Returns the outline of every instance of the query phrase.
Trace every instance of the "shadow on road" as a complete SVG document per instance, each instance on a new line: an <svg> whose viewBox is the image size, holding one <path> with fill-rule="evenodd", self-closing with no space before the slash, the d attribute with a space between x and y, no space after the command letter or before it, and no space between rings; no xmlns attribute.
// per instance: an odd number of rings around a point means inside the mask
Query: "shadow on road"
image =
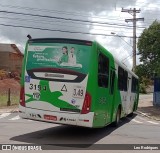
<svg viewBox="0 0 160 153"><path fill-rule="evenodd" d="M122 118L120 123L119 127L113 127L112 124L107 126L107 127L96 129L87 128L81 127L72 126L62 125L51 128L46 129L25 134L13 137L10 140L22 142L27 143L37 144L41 144L46 145L44 144L57 146L64 147L71 147L71 146L80 148L81 147L86 147L86 148L92 145L101 139L107 136L115 130L119 128L130 121L130 120L126 118ZM131 119L135 117L136 115L135 113L131 118Z"/></svg>

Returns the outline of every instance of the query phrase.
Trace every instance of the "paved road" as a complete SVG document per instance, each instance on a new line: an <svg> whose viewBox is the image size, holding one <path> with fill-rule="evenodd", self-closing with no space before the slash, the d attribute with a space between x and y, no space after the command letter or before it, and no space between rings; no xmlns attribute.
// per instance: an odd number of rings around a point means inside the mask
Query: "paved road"
<svg viewBox="0 0 160 153"><path fill-rule="evenodd" d="M91 129L79 127L60 125L35 121L27 120L19 118L18 113L4 113L0 115L0 144L22 144L27 143L46 144L89 144L84 147L89 147L93 144L150 144L156 144L160 142L160 122L151 120L136 114L132 118L128 118L122 119L119 127L115 128L111 126L99 129ZM62 145L61 148L65 147Z"/></svg>
<svg viewBox="0 0 160 153"><path fill-rule="evenodd" d="M153 93L148 93L150 94L140 94L139 99L140 103L142 101L148 100L146 101L153 101Z"/></svg>

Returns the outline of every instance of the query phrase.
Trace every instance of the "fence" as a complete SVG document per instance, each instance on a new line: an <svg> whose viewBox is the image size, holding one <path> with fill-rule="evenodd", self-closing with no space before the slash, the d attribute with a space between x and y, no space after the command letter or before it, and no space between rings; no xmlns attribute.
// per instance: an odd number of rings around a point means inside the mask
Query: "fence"
<svg viewBox="0 0 160 153"><path fill-rule="evenodd" d="M15 105L19 103L19 99L20 91L18 90L16 90L8 88L9 89L5 90L0 89L0 106L8 106Z"/></svg>
<svg viewBox="0 0 160 153"><path fill-rule="evenodd" d="M160 106L160 78L158 77L156 78L154 78L154 87L153 100L153 105L155 105Z"/></svg>

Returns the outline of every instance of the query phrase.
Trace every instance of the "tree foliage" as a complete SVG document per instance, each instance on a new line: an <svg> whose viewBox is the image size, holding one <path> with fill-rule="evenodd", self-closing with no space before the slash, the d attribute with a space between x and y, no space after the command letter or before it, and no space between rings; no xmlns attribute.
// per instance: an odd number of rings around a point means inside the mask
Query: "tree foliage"
<svg viewBox="0 0 160 153"><path fill-rule="evenodd" d="M158 73L156 74L160 75L160 22L156 21L154 21L149 27L149 28L144 29L144 30L139 39L138 40L137 48L138 48L139 53L138 53L140 56L140 62L144 63L142 64L136 69L141 69L143 74L144 76L145 74L147 78L150 78L153 73Z"/></svg>
<svg viewBox="0 0 160 153"><path fill-rule="evenodd" d="M137 66L136 65L135 72L138 76L140 81L143 79L141 78L150 78L151 75L152 77L152 70L151 70L145 65L141 64Z"/></svg>
<svg viewBox="0 0 160 153"><path fill-rule="evenodd" d="M145 65L141 64L137 66L136 65L135 72L138 76L139 78L140 88L139 88L141 93L146 93L146 90L149 86L150 84L151 86L152 82L150 76L153 76L152 71L151 73L150 69L148 69Z"/></svg>

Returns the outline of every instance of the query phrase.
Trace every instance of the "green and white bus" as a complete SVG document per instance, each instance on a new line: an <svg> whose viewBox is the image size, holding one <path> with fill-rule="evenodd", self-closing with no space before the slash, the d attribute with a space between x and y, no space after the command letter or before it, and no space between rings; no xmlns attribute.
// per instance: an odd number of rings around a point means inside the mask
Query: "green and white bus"
<svg viewBox="0 0 160 153"><path fill-rule="evenodd" d="M22 73L21 82L20 103L19 108L20 116L23 118L41 121L80 126L95 128L103 127L111 123L115 123L116 126L119 122L119 119L133 113L137 108L139 95L138 90L138 77L123 64L122 64L115 59L112 54L103 47L97 41L91 41L71 39L53 38L44 38L40 39L29 39L26 45Z"/></svg>

